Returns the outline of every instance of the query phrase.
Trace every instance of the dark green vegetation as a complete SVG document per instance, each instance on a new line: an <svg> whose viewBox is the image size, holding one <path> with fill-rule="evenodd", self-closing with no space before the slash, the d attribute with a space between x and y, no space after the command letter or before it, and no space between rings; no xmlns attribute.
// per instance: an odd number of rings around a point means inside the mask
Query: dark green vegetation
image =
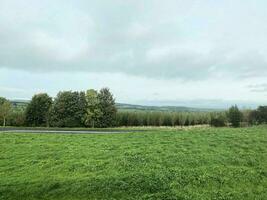
<svg viewBox="0 0 267 200"><path fill-rule="evenodd" d="M0 124L11 126L49 127L76 127L99 128L103 128L127 126L179 126L210 125L216 127L232 126L235 127L246 127L252 125L267 124L267 106L261 106L256 110L239 110L237 106L233 106L227 111L223 110L219 111L198 109L182 107L175 107L167 106L163 107L130 105L126 104L116 104L113 96L107 87L98 91L91 89L85 92L71 91L67 91L59 92L56 98L53 99L46 94L38 94L34 95L31 101L27 103L23 102L13 102L12 109L5 109L10 107L10 102L2 105L0 100Z"/></svg>
<svg viewBox="0 0 267 200"><path fill-rule="evenodd" d="M86 111L86 104L85 93L83 92L74 92L68 91L66 92L59 92L53 103L51 107L51 109L46 111L48 113L49 119L49 125L57 127L78 127L82 126L83 116L85 115Z"/></svg>
<svg viewBox="0 0 267 200"><path fill-rule="evenodd" d="M37 126L44 125L48 125L49 122L48 119L49 116L47 111L51 108L53 102L51 97L50 97L46 94L37 94L39 95L34 95L34 96L31 101L28 105L26 109L26 115L25 113L26 119L26 125L31 126Z"/></svg>
<svg viewBox="0 0 267 200"><path fill-rule="evenodd" d="M234 127L239 127L241 123L243 116L242 112L241 112L237 106L236 104L235 106L233 106L229 109L228 114L229 121L232 125Z"/></svg>
<svg viewBox="0 0 267 200"><path fill-rule="evenodd" d="M178 130L161 130L150 132L124 134L88 135L21 134L10 133L6 134L0 134L0 199L6 200L13 199L29 200L34 199L74 200L79 199L184 199L192 200L201 199L263 200L267 198L267 126L262 126L238 129L222 128L218 129L212 128L201 128Z"/></svg>
<svg viewBox="0 0 267 200"><path fill-rule="evenodd" d="M11 112L11 104L7 99L0 97L0 117L3 121L3 125L4 127L6 125L6 121L8 117L10 112Z"/></svg>
<svg viewBox="0 0 267 200"><path fill-rule="evenodd" d="M249 119L250 123L256 125L254 124L258 124L267 123L267 106L259 106L258 109L253 111L249 113Z"/></svg>
<svg viewBox="0 0 267 200"><path fill-rule="evenodd" d="M44 93L34 95L31 100L26 105L19 102L14 102L12 104L4 98L0 98L0 123L2 122L3 126L7 125L12 126L46 127L52 126L53 127L80 127L105 128L115 126L116 124L115 120L117 111L115 104L115 100L108 88L103 88L99 91L89 90L87 92L67 91L59 92L56 98L53 99ZM7 103L10 109L6 109Z"/></svg>
<svg viewBox="0 0 267 200"><path fill-rule="evenodd" d="M160 111L147 112L141 111L135 112L127 111L129 112L122 111L117 113L116 118L117 126L190 126L197 125L210 124L210 120L213 113L205 112L158 112Z"/></svg>

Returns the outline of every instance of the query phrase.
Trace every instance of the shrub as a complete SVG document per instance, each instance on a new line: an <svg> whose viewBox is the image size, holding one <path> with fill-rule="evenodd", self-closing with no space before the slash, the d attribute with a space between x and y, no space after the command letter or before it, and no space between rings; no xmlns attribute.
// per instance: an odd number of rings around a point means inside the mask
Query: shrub
<svg viewBox="0 0 267 200"><path fill-rule="evenodd" d="M52 103L52 99L48 94L44 93L42 94L37 94L33 96L31 101L28 105L26 109L26 117L25 115L26 124L29 126L44 126L48 125L48 119L49 111L51 107Z"/></svg>
<svg viewBox="0 0 267 200"><path fill-rule="evenodd" d="M224 116L221 112L220 114L216 113L218 114L212 114L211 117L210 121L210 125L214 127L223 127L227 125L227 121L225 115Z"/></svg>
<svg viewBox="0 0 267 200"><path fill-rule="evenodd" d="M242 120L242 113L237 106L236 104L235 106L233 106L229 109L228 113L228 117L229 121L233 127L240 127L240 124Z"/></svg>
<svg viewBox="0 0 267 200"><path fill-rule="evenodd" d="M86 105L85 94L82 92L63 91L65 92L59 92L53 103L53 104L50 110L49 119L50 125L56 127L79 127L83 126L83 120L86 110Z"/></svg>
<svg viewBox="0 0 267 200"><path fill-rule="evenodd" d="M25 126L25 113L23 112L18 112L14 111L9 115L9 119L7 125L10 126Z"/></svg>

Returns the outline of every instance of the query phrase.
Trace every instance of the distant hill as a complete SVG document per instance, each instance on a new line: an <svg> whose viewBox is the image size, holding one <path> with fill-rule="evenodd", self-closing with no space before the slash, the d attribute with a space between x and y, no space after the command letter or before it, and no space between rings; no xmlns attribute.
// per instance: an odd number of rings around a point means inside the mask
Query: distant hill
<svg viewBox="0 0 267 200"><path fill-rule="evenodd" d="M176 106L151 106L137 105L120 103L116 103L118 110L127 111L158 111L175 112L206 112L215 111L216 109L195 108L190 107Z"/></svg>
<svg viewBox="0 0 267 200"><path fill-rule="evenodd" d="M30 101L28 100L11 100L11 102L13 106L15 109L16 110L21 111L25 110L27 106Z"/></svg>
<svg viewBox="0 0 267 200"><path fill-rule="evenodd" d="M195 108L190 107L178 106L151 106L137 105L121 103L116 103L116 106L119 111L156 111L175 112L206 112L215 111L216 109ZM28 100L11 100L12 105L17 109L19 110L23 110L26 109L27 106L30 101Z"/></svg>

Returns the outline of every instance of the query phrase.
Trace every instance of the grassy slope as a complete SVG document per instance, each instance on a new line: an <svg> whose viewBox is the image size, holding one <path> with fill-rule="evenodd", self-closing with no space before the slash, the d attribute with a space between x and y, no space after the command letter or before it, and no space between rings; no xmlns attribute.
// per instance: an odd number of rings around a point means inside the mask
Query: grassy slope
<svg viewBox="0 0 267 200"><path fill-rule="evenodd" d="M140 133L101 135L58 135L48 134L44 135L28 134L0 134L0 199L102 199L229 199L238 200L267 199L267 127L255 127L244 129L194 129L182 131L160 131Z"/></svg>

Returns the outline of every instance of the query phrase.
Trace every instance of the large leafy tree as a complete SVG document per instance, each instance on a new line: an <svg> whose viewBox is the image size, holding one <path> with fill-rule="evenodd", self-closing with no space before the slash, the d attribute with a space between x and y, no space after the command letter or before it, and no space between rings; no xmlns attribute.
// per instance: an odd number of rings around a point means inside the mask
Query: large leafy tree
<svg viewBox="0 0 267 200"><path fill-rule="evenodd" d="M0 117L2 118L3 122L3 126L6 126L6 120L7 118L10 114L12 106L10 102L7 99L0 97Z"/></svg>
<svg viewBox="0 0 267 200"><path fill-rule="evenodd" d="M267 106L259 106L257 110L258 114L258 122L261 123L267 123Z"/></svg>
<svg viewBox="0 0 267 200"><path fill-rule="evenodd" d="M254 110L250 111L248 118L249 118L249 123L252 124L258 124L267 123L267 106L259 106L257 110Z"/></svg>
<svg viewBox="0 0 267 200"><path fill-rule="evenodd" d="M98 98L98 94L96 90L91 89L87 91L86 94L85 99L86 97L86 112L84 118L84 122L86 126L91 127L96 127L100 125L99 119L101 115L101 111L99 106L99 102L100 103Z"/></svg>
<svg viewBox="0 0 267 200"><path fill-rule="evenodd" d="M239 127L242 120L242 113L237 106L236 104L235 106L233 106L229 109L228 113L228 117L229 121L233 127Z"/></svg>
<svg viewBox="0 0 267 200"><path fill-rule="evenodd" d="M85 93L83 92L79 92L65 91L63 92L59 92L53 103L50 114L50 123L52 126L61 127L79 127L83 125L83 119L86 112L86 102Z"/></svg>
<svg viewBox="0 0 267 200"><path fill-rule="evenodd" d="M108 88L104 88L100 90L97 96L99 103L100 114L99 118L99 122L98 126L101 127L105 128L106 127L111 127L115 125L116 114L117 110L115 104L115 100L113 96Z"/></svg>
<svg viewBox="0 0 267 200"><path fill-rule="evenodd" d="M29 126L48 126L48 119L49 111L51 107L52 103L52 99L49 95L45 93L40 93L42 94L37 94L32 97L31 101L28 105L26 109L26 124Z"/></svg>

